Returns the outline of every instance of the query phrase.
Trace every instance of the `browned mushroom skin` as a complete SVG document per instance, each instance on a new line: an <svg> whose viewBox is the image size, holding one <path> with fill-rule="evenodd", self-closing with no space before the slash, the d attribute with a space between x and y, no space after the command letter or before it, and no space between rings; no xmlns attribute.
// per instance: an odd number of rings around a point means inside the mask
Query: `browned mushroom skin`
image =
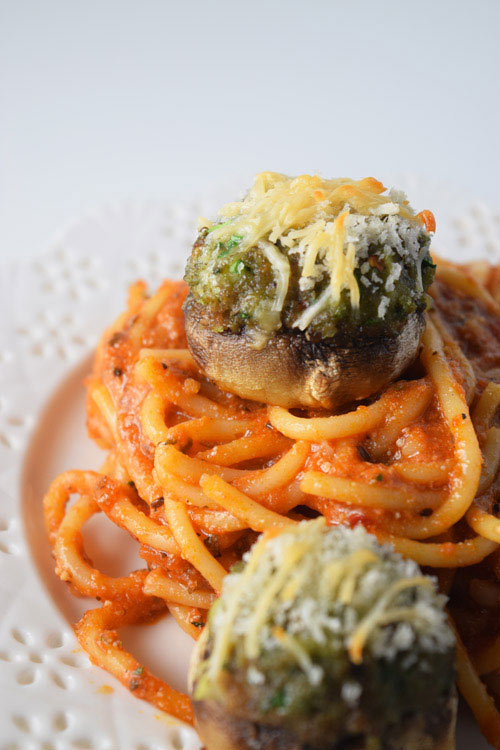
<svg viewBox="0 0 500 750"><path fill-rule="evenodd" d="M311 726L305 722L295 728L282 724L255 720L247 716L248 711L245 702L236 690L232 699L225 704L212 699L193 700L195 727L207 750L375 750L455 750L455 731L458 700L456 689L452 688L446 705L436 706L436 710L408 714L404 720L384 733L383 744L377 745L371 732L367 732L367 728L361 713L345 714L344 735L335 734L328 740L323 735L315 737ZM207 656L207 631L205 629L195 649L189 673L189 687L191 695L195 694L196 676L199 660Z"/></svg>
<svg viewBox="0 0 500 750"><path fill-rule="evenodd" d="M290 408L305 407L337 409L354 401L367 398L398 377L411 363L417 354L421 337L425 327L425 317L420 311L410 314L398 334L369 338L360 336L340 345L336 337L315 342L308 339L303 332L296 330L279 331L270 337L263 349L255 349L243 333L213 332L206 308L189 295L185 304L185 325L188 344L193 356L207 376L217 382L220 387L245 398Z"/></svg>
<svg viewBox="0 0 500 750"><path fill-rule="evenodd" d="M200 737L208 750L370 750L374 748L373 740L362 735L351 734L340 738L335 736L329 741L324 738L317 741L306 738L284 727L251 721L241 716L232 715L216 701L201 700L193 702L195 717L195 725ZM450 699L446 710L437 724L433 715L424 715L418 714L410 716L396 728L384 736L384 743L379 750L455 750L455 725L457 705L456 692ZM303 733L307 735L307 726Z"/></svg>

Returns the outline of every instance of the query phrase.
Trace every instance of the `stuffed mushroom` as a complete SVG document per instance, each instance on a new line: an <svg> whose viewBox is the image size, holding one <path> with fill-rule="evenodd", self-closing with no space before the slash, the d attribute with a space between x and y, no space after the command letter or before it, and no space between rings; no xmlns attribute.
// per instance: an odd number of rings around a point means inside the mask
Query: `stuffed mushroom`
<svg viewBox="0 0 500 750"><path fill-rule="evenodd" d="M262 536L238 569L226 577L220 599L214 604L192 659L190 683L197 729L207 750L392 750L451 750L454 746L456 704L454 636L444 612L444 598L437 593L434 579L423 575L416 564L383 547L362 528L327 527L323 519L305 522L267 542Z"/></svg>
<svg viewBox="0 0 500 750"><path fill-rule="evenodd" d="M191 290L185 305L186 334L192 354L210 378L226 389L247 398L285 406L336 408L357 399L364 399L399 376L416 355L424 325L427 290L433 279L434 267L429 251L434 222L431 212L415 213L402 192L389 191L374 178L328 180L306 175L294 178L272 173L258 175L244 200L223 206L215 223L204 220L186 268L185 278Z"/></svg>

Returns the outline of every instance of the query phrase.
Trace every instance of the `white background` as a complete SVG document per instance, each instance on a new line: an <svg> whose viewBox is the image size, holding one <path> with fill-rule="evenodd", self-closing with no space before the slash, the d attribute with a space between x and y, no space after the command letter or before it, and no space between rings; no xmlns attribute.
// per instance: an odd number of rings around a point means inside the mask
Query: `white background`
<svg viewBox="0 0 500 750"><path fill-rule="evenodd" d="M253 0L243 3L227 0L0 0L0 259L32 257L44 248L56 228L88 209L122 198L166 198L206 193L211 187L267 168L292 173L317 170L328 176L375 176L388 180L394 173L407 172L436 176L491 204L498 205L500 109L500 3L496 0L423 0L416 2L389 0Z"/></svg>

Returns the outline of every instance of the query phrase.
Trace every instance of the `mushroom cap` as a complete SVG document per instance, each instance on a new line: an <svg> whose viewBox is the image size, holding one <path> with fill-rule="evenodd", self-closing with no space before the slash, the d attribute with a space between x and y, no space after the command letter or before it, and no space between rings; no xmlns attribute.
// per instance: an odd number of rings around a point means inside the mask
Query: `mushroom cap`
<svg viewBox="0 0 500 750"><path fill-rule="evenodd" d="M245 333L216 332L211 329L205 308L189 294L184 307L186 334L189 348L194 358L205 373L221 387L244 398L290 408L306 407L336 409L358 400L365 399L393 381L409 366L416 356L425 326L425 316L415 311L408 316L400 332L371 338L362 335L340 345L335 337L318 341L309 340L303 332L298 330L279 331L270 337L262 349L256 349Z"/></svg>
<svg viewBox="0 0 500 750"><path fill-rule="evenodd" d="M345 737L335 736L321 739L317 745L309 736L304 741L304 732L300 736L291 729L282 725L260 722L245 717L245 706L240 706L237 716L215 699L193 699L193 704L196 729L207 750L295 750L340 750L345 747ZM384 750L455 750L455 730L458 699L456 690L453 686L445 708L440 714L440 722L434 714L433 719L429 724L425 713L416 713L398 725L396 732L385 739ZM200 660L205 659L208 642L208 630L206 626L193 651L189 673L189 692L193 694L196 674ZM366 750L366 746L361 739L359 745L348 744L352 750Z"/></svg>
<svg viewBox="0 0 500 750"><path fill-rule="evenodd" d="M230 572L218 601L212 606L207 623L193 651L188 680L193 703L196 729L208 750L366 750L375 737L384 750L449 750L453 747L457 697L454 681L454 637L434 582L422 580L418 566L380 544L362 528L328 527L322 518L302 524L267 541L263 540L249 553L255 563L245 570ZM364 618L370 616L390 587L395 585L394 612L407 600L414 609L415 618L405 618L405 626L410 625L413 636L411 643L396 640L391 624L379 625L385 632L385 641L374 635L365 643L362 663L352 663L347 639L355 639ZM357 598L342 603L336 590L325 592L321 584L333 568L347 580L357 569L351 566L353 553L368 554L369 568L361 572L356 584ZM282 596L283 588L273 588L276 581L283 587L295 580L292 601ZM262 621L258 607L270 592L274 595ZM404 579L415 590L413 598L398 588ZM322 623L333 614L337 626L328 632ZM344 689L358 685L357 698L349 699ZM311 657L310 670L296 656ZM284 699L275 703L278 691ZM287 645L281 636L288 631ZM295 641L298 652L288 646Z"/></svg>
<svg viewBox="0 0 500 750"><path fill-rule="evenodd" d="M318 744L297 736L293 731L282 726L260 723L230 714L215 700L193 701L196 729L207 750L295 750L340 750L346 747L346 737L326 737ZM432 731L424 714L416 714L405 719L384 743L384 750L455 750L455 725L458 700L455 689L446 708L446 719L437 731ZM363 739L359 739L359 744L352 744L352 737L348 746L354 750L366 750L367 746Z"/></svg>

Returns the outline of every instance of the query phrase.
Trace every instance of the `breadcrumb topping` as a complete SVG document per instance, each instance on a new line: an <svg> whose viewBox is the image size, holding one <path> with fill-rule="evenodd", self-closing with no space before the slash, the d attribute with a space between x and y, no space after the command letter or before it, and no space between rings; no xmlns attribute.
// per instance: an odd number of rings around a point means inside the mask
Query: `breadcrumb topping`
<svg viewBox="0 0 500 750"><path fill-rule="evenodd" d="M261 678L255 666L259 653L278 648L287 650L303 670L313 685L322 679L321 665L312 663L309 653L311 642L349 654L350 660L357 663L369 654L373 658L391 660L402 653L409 668L418 664L419 653L444 653L453 647L454 639L444 608L446 598L437 592L435 579L423 575L414 561L404 559L388 546L383 546L360 526L353 529L341 526L327 527L323 518L305 522L265 543L261 540L245 557L246 569L226 576L221 597L210 625L215 638L212 657L220 662L211 666L216 672L227 657L233 645L238 642L252 665L248 680L257 683ZM343 689L350 697L355 696L357 687L345 685ZM232 620L228 629L228 613Z"/></svg>
<svg viewBox="0 0 500 750"><path fill-rule="evenodd" d="M319 313L329 305L338 305L343 291L347 290L352 308L358 308L360 300L359 282L365 287L384 284L387 295L392 292L405 264L421 263L428 248L429 236L424 225L409 204L405 194L397 190L388 191L377 179L369 178L356 181L344 178L330 180L308 175L289 177L278 173L266 172L256 176L253 186L243 200L223 206L215 223L201 220L208 232L205 241L207 248L213 250L215 264L219 247L224 246L228 257L236 253L240 257L253 248L258 248L272 265L277 291L272 310L268 311L269 321L260 321L261 327L275 329L279 324L279 314L284 306L290 279L289 255L296 256L300 270L299 289L304 292L312 290L319 281L327 280L325 291L296 318L292 326L304 331ZM373 270L367 260L374 245L382 259L396 255L399 260L391 264L391 271L385 282ZM389 303L383 299L378 308L378 317L385 318ZM422 293L422 283L415 293ZM421 269L417 276L421 283Z"/></svg>

